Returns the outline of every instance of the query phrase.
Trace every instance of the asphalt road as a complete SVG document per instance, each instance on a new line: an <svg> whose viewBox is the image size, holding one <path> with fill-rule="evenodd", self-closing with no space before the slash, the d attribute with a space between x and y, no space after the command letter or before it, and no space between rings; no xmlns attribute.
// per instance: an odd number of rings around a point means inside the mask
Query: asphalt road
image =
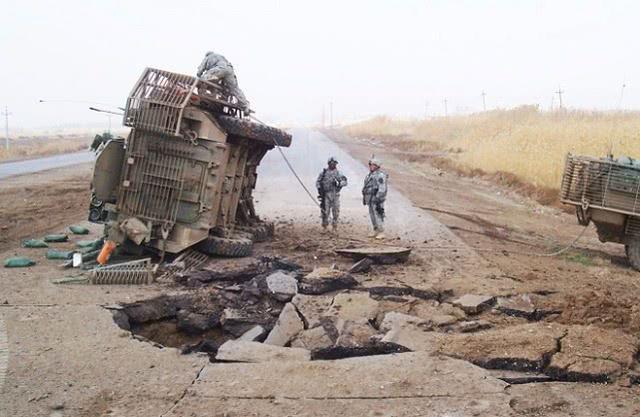
<svg viewBox="0 0 640 417"><path fill-rule="evenodd" d="M95 156L91 151L81 151L80 152L70 153L35 159L12 162L0 163L0 179L18 175L28 174L52 169L75 165L88 162L93 161Z"/></svg>
<svg viewBox="0 0 640 417"><path fill-rule="evenodd" d="M341 191L341 221L370 228L368 208L363 206L361 190L369 169L320 132L303 129L294 129L292 145L288 148L282 148L283 152L309 191L316 196L315 182L320 172L326 167L328 158L333 156L339 161L338 168L348 179L348 186ZM296 218L319 224L319 209L298 182L276 149L267 154L259 167L257 188L255 194L258 213L268 213L289 217L295 212ZM390 188L385 206L387 234L409 241L420 242L431 239L462 247L467 246L446 227L426 212L417 208L404 196L393 187L393 177L389 177Z"/></svg>

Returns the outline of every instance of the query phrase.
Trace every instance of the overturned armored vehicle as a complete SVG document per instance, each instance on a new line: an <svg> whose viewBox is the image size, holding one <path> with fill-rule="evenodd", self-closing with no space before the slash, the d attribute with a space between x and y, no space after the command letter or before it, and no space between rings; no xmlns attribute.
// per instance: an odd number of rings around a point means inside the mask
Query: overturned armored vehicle
<svg viewBox="0 0 640 417"><path fill-rule="evenodd" d="M96 159L93 180L93 193L89 216L91 221L104 223L107 243L112 246L121 245L130 249L153 248L160 252L177 253L194 245L205 253L230 256L243 256L250 253L252 241L247 237L268 234L271 227L259 219L254 210L252 194L257 178L256 170L265 153L276 146L290 146L291 136L284 131L249 121L237 100L220 85L193 77L155 69L147 68L133 88L125 108L124 125L132 128L126 140L112 140L103 147Z"/></svg>

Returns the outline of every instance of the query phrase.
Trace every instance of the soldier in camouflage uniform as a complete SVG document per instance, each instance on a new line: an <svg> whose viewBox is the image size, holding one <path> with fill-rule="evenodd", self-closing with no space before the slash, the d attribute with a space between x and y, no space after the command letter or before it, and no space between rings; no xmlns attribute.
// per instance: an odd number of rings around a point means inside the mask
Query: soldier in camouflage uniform
<svg viewBox="0 0 640 417"><path fill-rule="evenodd" d="M385 216L384 207L387 191L388 175L384 172L380 170L381 162L373 156L369 161L369 172L364 181L363 192L363 205L369 205L369 212L373 228L373 232L368 236L380 239L384 239L384 218Z"/></svg>
<svg viewBox="0 0 640 417"><path fill-rule="evenodd" d="M338 161L332 156L328 161L328 166L320 173L316 182L316 186L319 195L322 202L321 207L322 228L326 229L329 223L329 217L332 213L332 226L334 231L336 230L339 218L340 206L340 190L347 185L347 178L337 170Z"/></svg>
<svg viewBox="0 0 640 417"><path fill-rule="evenodd" d="M237 80L232 64L222 55L210 51L206 53L204 58L197 71L197 76L207 81L216 81L220 80L229 91L233 95L237 98L239 103L245 110L249 110L249 103L244 94L238 85Z"/></svg>

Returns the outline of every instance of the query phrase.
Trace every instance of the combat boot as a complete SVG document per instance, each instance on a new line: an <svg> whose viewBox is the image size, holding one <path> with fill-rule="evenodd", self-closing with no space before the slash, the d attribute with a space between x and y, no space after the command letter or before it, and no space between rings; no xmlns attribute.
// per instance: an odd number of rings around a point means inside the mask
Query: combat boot
<svg viewBox="0 0 640 417"><path fill-rule="evenodd" d="M374 230L368 234L368 237L371 238L375 238L377 236L378 232L375 230Z"/></svg>
<svg viewBox="0 0 640 417"><path fill-rule="evenodd" d="M374 237L377 239L384 239L386 237L384 233L385 232L380 232Z"/></svg>

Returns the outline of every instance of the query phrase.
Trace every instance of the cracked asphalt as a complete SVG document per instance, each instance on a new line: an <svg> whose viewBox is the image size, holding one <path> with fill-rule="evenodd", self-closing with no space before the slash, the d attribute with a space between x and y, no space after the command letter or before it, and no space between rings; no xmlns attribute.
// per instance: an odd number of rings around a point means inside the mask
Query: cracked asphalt
<svg viewBox="0 0 640 417"><path fill-rule="evenodd" d="M554 383L510 385L497 378L494 373L462 360L427 351L306 363L211 364L207 355L181 355L177 349L157 347L134 338L114 324L106 305L150 298L175 289L160 286L108 287L52 284L51 280L66 274L49 263L43 262L27 270L0 269L0 330L4 321L8 342L8 367L4 384L0 390L0 416L198 416L202 415L253 416L426 416L603 415L637 415L637 391L588 384ZM394 188L389 195L388 243L412 245L417 262L407 267L412 273L393 277L396 282L423 289L445 284L452 289L473 288L479 292L495 292L504 282L495 266L481 257L442 224L414 205ZM329 156L335 156L351 183L342 194L344 233L367 234L367 212L361 204L360 186L367 169L363 165L324 135L306 130L294 130L294 147L284 150L307 186L313 191L315 178ZM276 152L271 152L261 166L256 195L258 211L264 217L313 227L318 221L318 209L300 189ZM428 250L432 242L455 249L455 255ZM479 336L461 336L460 346L467 347ZM15 248L1 254L3 258L15 254L25 254L25 249ZM366 283L370 286L389 283L383 276ZM0 372L2 364L2 336L0 332ZM92 227L93 236L99 232L99 227Z"/></svg>

